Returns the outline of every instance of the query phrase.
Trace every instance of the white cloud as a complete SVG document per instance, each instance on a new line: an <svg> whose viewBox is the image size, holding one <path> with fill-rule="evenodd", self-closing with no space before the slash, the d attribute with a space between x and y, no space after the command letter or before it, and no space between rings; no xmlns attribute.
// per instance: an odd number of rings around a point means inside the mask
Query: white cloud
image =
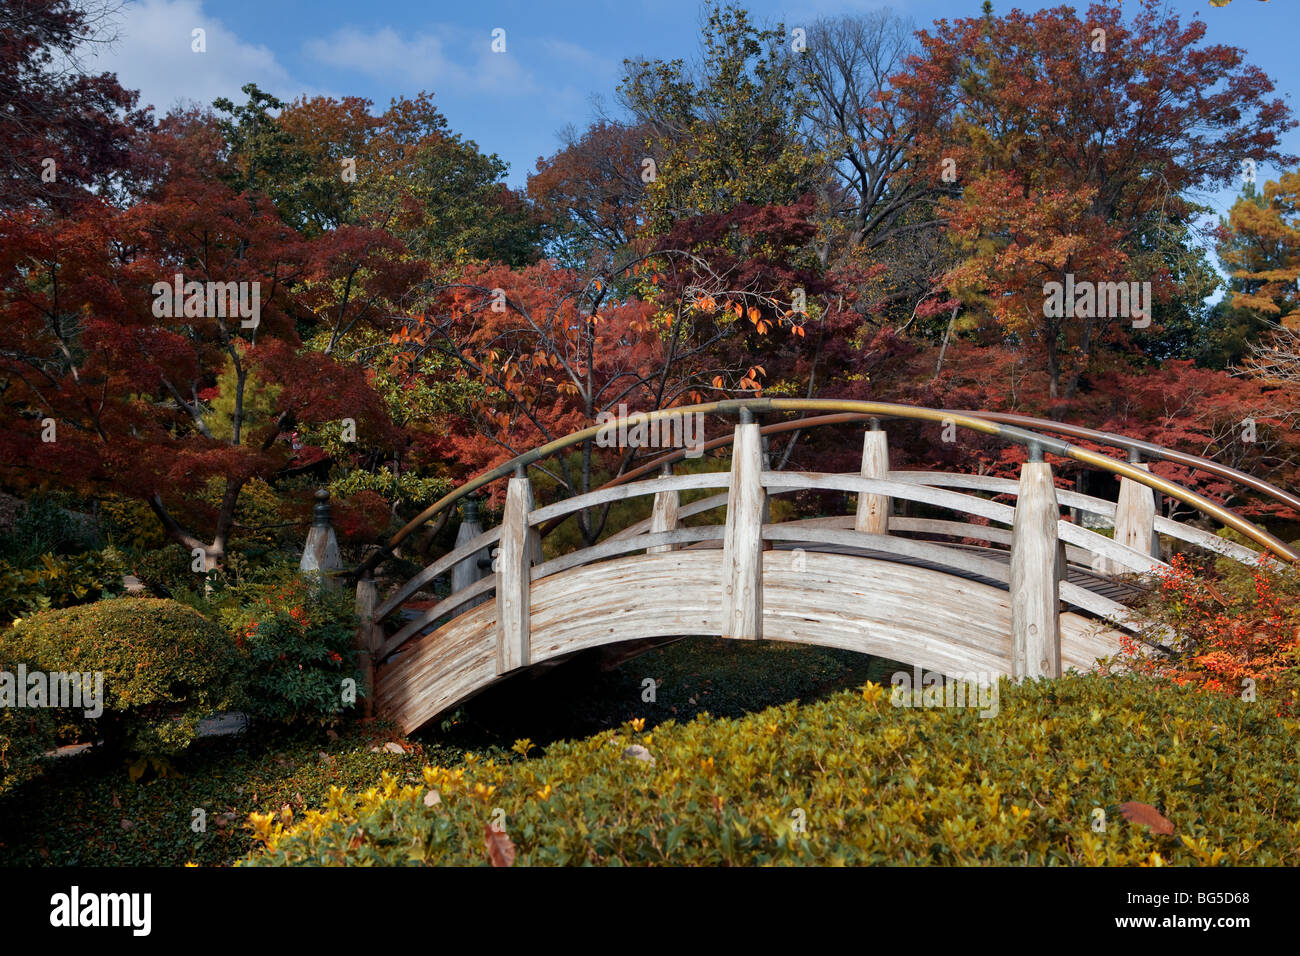
<svg viewBox="0 0 1300 956"><path fill-rule="evenodd" d="M294 81L267 46L245 42L217 18L204 14L201 0L138 0L122 7L117 41L87 61L88 69L115 72L124 87L141 91L141 105L153 104L160 115L179 102L194 101L206 106L221 95L242 103L241 86L252 81L264 90L286 100L308 91ZM206 53L192 51L192 31L197 27L206 31Z"/></svg>
<svg viewBox="0 0 1300 956"><path fill-rule="evenodd" d="M351 71L371 78L403 85L408 96L418 89L469 94L524 95L537 93L537 85L514 53L512 38L508 33L506 53L492 53L490 32L473 33L458 27L439 27L438 34L423 32L404 36L389 27L366 31L346 26L328 37L307 40L302 51L309 58L332 69Z"/></svg>

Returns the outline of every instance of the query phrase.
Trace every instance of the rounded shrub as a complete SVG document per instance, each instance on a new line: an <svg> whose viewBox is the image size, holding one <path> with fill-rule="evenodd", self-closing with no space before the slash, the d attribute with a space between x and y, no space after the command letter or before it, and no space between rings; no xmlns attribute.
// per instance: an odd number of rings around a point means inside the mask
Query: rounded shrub
<svg viewBox="0 0 1300 956"><path fill-rule="evenodd" d="M1264 706L1142 676L1075 675L1052 681L1001 683L997 713L983 718L978 707L892 707L890 690L873 684L808 705L786 704L735 720L706 717L644 730L639 720L580 741L557 743L540 758L425 768L421 782L387 776L362 794L333 789L324 807L299 817L253 814L249 824L262 845L246 862L252 865L485 865L514 856L514 865L747 865L784 864L1039 865L1294 865L1300 861L1300 795L1293 769L1298 722Z"/></svg>
<svg viewBox="0 0 1300 956"><path fill-rule="evenodd" d="M43 612L24 619L0 636L0 656L25 661L30 671L103 674L103 715L94 719L77 714L88 734L141 755L168 755L184 749L196 737L199 720L230 705L242 662L226 631L189 607L171 600L119 598L66 609Z"/></svg>

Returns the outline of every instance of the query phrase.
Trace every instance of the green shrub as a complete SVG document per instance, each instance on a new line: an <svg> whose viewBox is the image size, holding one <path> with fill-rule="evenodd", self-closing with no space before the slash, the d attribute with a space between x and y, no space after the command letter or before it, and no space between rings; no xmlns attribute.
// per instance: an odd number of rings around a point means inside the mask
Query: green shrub
<svg viewBox="0 0 1300 956"><path fill-rule="evenodd" d="M0 706L0 796L27 780L40 774L43 768L43 755L55 746L53 721L48 710L40 708L23 708ZM17 675L17 662L0 655L0 674Z"/></svg>
<svg viewBox="0 0 1300 956"><path fill-rule="evenodd" d="M221 615L222 621L235 632L235 641L247 657L241 692L241 707L255 719L283 725L298 724L331 725L341 719L361 694L361 677L352 646L357 624L354 595L346 589L331 590L296 573L262 590L255 598ZM344 700L344 680L351 680L357 696Z"/></svg>
<svg viewBox="0 0 1300 956"><path fill-rule="evenodd" d="M1001 684L999 715L983 720L975 708L894 709L888 690L871 684L858 694L843 692L812 705L787 704L736 720L702 718L641 733L636 725L551 747L543 757L503 764L471 760L458 769L426 768L423 785L405 786L386 774L378 786L360 794L334 789L324 807L284 826L279 816L253 814L249 823L264 846L244 862L253 865L486 864L485 829L499 809L520 865L1003 864L1043 865L1294 864L1300 861L1300 796L1292 766L1298 722L1253 704L1141 677L1075 676L1052 681ZM1173 835L1161 835L1123 817L1121 803L1148 803L1174 824ZM625 753L634 744L645 748L652 762ZM1093 831L1097 808L1106 812L1103 832Z"/></svg>
<svg viewBox="0 0 1300 956"><path fill-rule="evenodd" d="M0 561L0 627L32 613L95 601L122 592L123 563L121 556L111 548L62 557L44 553L30 564L16 564Z"/></svg>
<svg viewBox="0 0 1300 956"><path fill-rule="evenodd" d="M78 607L44 612L28 617L0 636L0 656L27 661L28 667L45 671L103 672L104 714L97 720L84 719L86 733L102 736L108 746L125 746L138 755L168 755L183 749L196 737L198 721L231 704L233 687L240 670L240 659L227 633L193 609L169 600L118 598Z"/></svg>

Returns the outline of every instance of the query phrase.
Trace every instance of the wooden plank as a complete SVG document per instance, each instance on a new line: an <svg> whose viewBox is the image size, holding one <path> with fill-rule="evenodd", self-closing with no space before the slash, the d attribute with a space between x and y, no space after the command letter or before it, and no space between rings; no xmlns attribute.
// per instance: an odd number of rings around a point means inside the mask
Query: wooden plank
<svg viewBox="0 0 1300 956"><path fill-rule="evenodd" d="M728 487L729 475L724 472L705 473L674 475L610 487L565 499L533 510L529 515L528 524L535 526L550 520L585 508L602 505L645 495L657 494L662 491L680 491Z"/></svg>
<svg viewBox="0 0 1300 956"><path fill-rule="evenodd" d="M1199 528L1156 515L1154 521L1156 533L1166 535L1231 558L1249 566L1257 565L1260 556L1259 552ZM985 476L913 471L892 471L889 476L891 480L942 487L959 487L1005 494L1015 494L1019 485L1014 480ZM1056 494L1061 505L1105 517L1114 521L1117 511L1116 503L1058 487ZM1155 554L1153 550L1140 553Z"/></svg>
<svg viewBox="0 0 1300 956"><path fill-rule="evenodd" d="M976 671L1010 674L1010 595L1000 588L926 568L849 555L809 552L797 558L790 550L764 551L764 629L766 638L844 648L903 661L948 674ZM716 583L722 570L721 552L680 550L578 567L534 583L531 612L532 659L537 663L588 648L653 637L717 635L723 631ZM482 605L408 645L405 652L380 669L378 698L382 713L394 719L408 733L496 681L493 605ZM1068 666L1090 668L1095 658L1119 652L1119 635L1100 623L1069 614L1062 616L1062 661ZM610 601L611 594L636 594L636 600Z"/></svg>
<svg viewBox="0 0 1300 956"><path fill-rule="evenodd" d="M678 517L679 521L727 505L727 493L717 494L679 507ZM649 519L643 519L610 536L606 540L620 539L642 534L648 531L650 523Z"/></svg>
<svg viewBox="0 0 1300 956"><path fill-rule="evenodd" d="M441 617L454 613L464 606L477 603L475 599L494 590L496 586L496 579L494 575L480 580L470 587L451 595L437 603L382 642L375 656L377 660L383 660L393 653L407 641L420 633Z"/></svg>
<svg viewBox="0 0 1300 956"><path fill-rule="evenodd" d="M892 506L890 496L869 493L858 495L855 529L861 533L887 534L889 529L889 519ZM873 429L864 433L861 467L862 477L887 479L889 475L889 457L886 431Z"/></svg>
<svg viewBox="0 0 1300 956"><path fill-rule="evenodd" d="M938 487L961 488L1015 496L1018 492L1019 484L1017 480L987 475L917 471L891 471L888 477L892 480ZM1095 514L1113 520L1117 503L1067 489L1057 488L1056 492L1059 505Z"/></svg>
<svg viewBox="0 0 1300 956"><path fill-rule="evenodd" d="M682 545L704 542L722 542L725 531L724 526L708 525L706 526L678 528L674 530L621 539L610 538L590 547L554 558L532 568L531 575L533 582L581 565L593 563L644 549L651 553L656 549L675 550Z"/></svg>
<svg viewBox="0 0 1300 956"><path fill-rule="evenodd" d="M1023 464L1014 522L1010 569L1010 589L1012 613L1012 676L1019 678L1057 677L1061 675L1061 649L1059 620L1058 537L1059 509L1050 465L1045 462L1028 461Z"/></svg>
<svg viewBox="0 0 1300 956"><path fill-rule="evenodd" d="M728 507L723 543L722 594L723 636L738 639L762 639L762 525L766 496L762 487L763 461L760 429L758 423L739 423L735 429L732 464L728 489Z"/></svg>
<svg viewBox="0 0 1300 956"><path fill-rule="evenodd" d="M895 499L909 500L975 515L1009 525L1014 522L1014 508L1009 505L936 487L890 480L871 479L849 474L765 472L763 478L764 487L773 492L800 490L836 490L890 494ZM1061 519L1058 523L1058 537L1087 551L1101 554L1134 572L1145 573L1153 567L1153 559L1106 537Z"/></svg>
<svg viewBox="0 0 1300 956"><path fill-rule="evenodd" d="M497 648L496 674L503 675L530 663L529 645L530 635L530 569L536 550L536 530L529 527L529 514L532 509L532 489L527 477L510 478L507 489L496 568L496 626Z"/></svg>
<svg viewBox="0 0 1300 956"><path fill-rule="evenodd" d="M373 578L361 578L357 584L355 606L358 622L354 643L362 676L363 700L363 712L366 717L373 716L374 678L374 654L383 639L383 631L375 621L375 610L378 600L378 588Z"/></svg>

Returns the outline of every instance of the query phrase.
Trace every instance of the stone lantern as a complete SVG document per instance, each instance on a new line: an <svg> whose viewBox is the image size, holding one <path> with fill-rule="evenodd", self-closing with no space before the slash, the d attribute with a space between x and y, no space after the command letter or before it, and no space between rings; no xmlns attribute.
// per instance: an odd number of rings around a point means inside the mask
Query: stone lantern
<svg viewBox="0 0 1300 956"><path fill-rule="evenodd" d="M335 532L331 523L330 494L324 487L316 490L312 524L307 538L300 564L300 572L320 574L324 583L334 588L338 583L330 573L342 569L342 562Z"/></svg>

